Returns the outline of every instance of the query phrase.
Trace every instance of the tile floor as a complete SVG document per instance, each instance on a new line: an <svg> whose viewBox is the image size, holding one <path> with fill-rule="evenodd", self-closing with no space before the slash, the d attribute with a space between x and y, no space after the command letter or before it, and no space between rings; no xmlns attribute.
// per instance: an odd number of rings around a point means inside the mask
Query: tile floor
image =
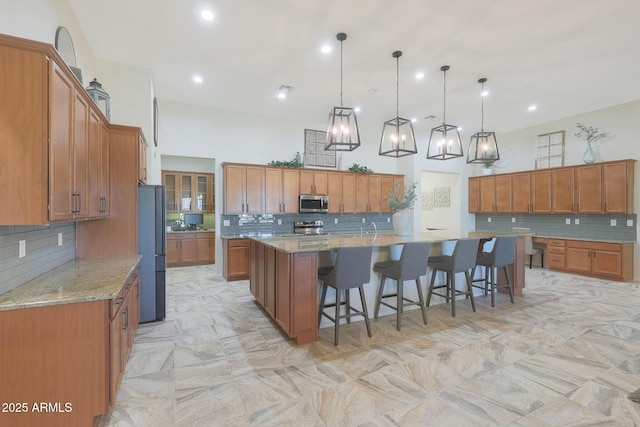
<svg viewBox="0 0 640 427"><path fill-rule="evenodd" d="M284 337L253 300L246 281L227 283L209 266L168 269L168 315L164 322L140 325L114 411L97 422L101 427L148 426L425 426L640 426L640 405L627 400L628 393L640 388L640 284L611 282L536 269L526 271L526 293L512 305L506 295L498 295L496 307L491 309L488 297L477 297L478 311L474 314L466 301L457 305L457 316L452 319L449 306L444 304L428 308L428 325L423 325L419 309L404 313L402 331L396 331L394 315L372 321L373 337L368 339L362 321L341 328L340 346L333 346L333 328L321 329L319 342L298 346Z"/></svg>

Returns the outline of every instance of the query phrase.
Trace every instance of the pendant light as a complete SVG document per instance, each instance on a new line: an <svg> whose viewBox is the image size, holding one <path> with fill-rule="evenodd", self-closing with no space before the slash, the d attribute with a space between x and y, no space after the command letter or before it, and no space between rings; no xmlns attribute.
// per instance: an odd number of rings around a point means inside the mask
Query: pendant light
<svg viewBox="0 0 640 427"><path fill-rule="evenodd" d="M431 132L427 152L427 159L446 160L464 156L460 135L457 126L446 124L446 72L451 68L447 65L440 68L444 75L444 93L443 124L432 129Z"/></svg>
<svg viewBox="0 0 640 427"><path fill-rule="evenodd" d="M485 94L484 89L484 84L487 80L486 78L482 78L477 81L482 85L481 93L482 105L481 110L482 114L481 119L481 131L471 136L468 152L467 163L485 163L499 160L500 158L496 137L494 132L488 132L484 131L484 98Z"/></svg>
<svg viewBox="0 0 640 427"><path fill-rule="evenodd" d="M360 146L360 140L355 109L343 106L343 66L342 43L348 36L344 33L339 33L335 36L340 42L340 107L334 107L330 113L329 118L326 135L325 150L342 151L352 151Z"/></svg>
<svg viewBox="0 0 640 427"><path fill-rule="evenodd" d="M400 157L415 154L417 153L417 149L414 132L411 121L407 119L399 117L399 58L403 53L400 51L395 51L392 55L396 60L396 117L385 122L383 126L383 130L379 150L379 156Z"/></svg>

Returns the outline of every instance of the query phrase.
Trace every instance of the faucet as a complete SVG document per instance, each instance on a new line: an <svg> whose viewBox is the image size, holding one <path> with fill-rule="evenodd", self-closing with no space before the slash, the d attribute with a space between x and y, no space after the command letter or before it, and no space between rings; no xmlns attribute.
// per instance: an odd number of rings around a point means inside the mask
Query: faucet
<svg viewBox="0 0 640 427"><path fill-rule="evenodd" d="M372 221L368 221L370 222L366 224L369 225L369 224L373 225L374 230L374 234L375 233L373 238L372 241L375 241L377 237L377 225ZM361 236L359 237L363 237L363 229L361 226ZM365 233L368 234L368 233L369 232Z"/></svg>

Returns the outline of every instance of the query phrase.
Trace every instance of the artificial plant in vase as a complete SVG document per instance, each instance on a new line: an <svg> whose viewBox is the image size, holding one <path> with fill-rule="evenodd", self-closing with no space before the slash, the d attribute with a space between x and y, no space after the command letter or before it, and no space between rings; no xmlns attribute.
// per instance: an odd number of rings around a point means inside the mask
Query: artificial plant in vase
<svg viewBox="0 0 640 427"><path fill-rule="evenodd" d="M403 236L412 234L412 214L411 210L413 207L417 198L416 190L417 182L403 188L400 184L394 182L388 196L388 205L393 213L392 217L393 227L395 234Z"/></svg>
<svg viewBox="0 0 640 427"><path fill-rule="evenodd" d="M578 122L576 125L579 131L573 134L577 137L586 139L587 143L587 149L583 157L584 163L588 164L593 163L596 159L596 154L593 149L592 145L605 138L609 135L609 133L590 126L587 126L582 123Z"/></svg>

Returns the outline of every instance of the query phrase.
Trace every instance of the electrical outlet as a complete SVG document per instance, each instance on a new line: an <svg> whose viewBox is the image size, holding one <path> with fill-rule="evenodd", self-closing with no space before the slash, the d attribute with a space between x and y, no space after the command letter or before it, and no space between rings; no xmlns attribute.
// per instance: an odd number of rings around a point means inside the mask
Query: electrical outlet
<svg viewBox="0 0 640 427"><path fill-rule="evenodd" d="M489 224L490 223L492 222L491 217L488 217L487 219Z"/></svg>
<svg viewBox="0 0 640 427"><path fill-rule="evenodd" d="M629 227L633 227L633 219L627 219L626 224Z"/></svg>
<svg viewBox="0 0 640 427"><path fill-rule="evenodd" d="M227 227L230 226L230 220L223 220L223 226Z"/></svg>
<svg viewBox="0 0 640 427"><path fill-rule="evenodd" d="M387 219L388 224L389 223L391 222L391 218L389 216Z"/></svg>
<svg viewBox="0 0 640 427"><path fill-rule="evenodd" d="M565 220L565 224L568 225L572 224L571 223L571 222L570 218L566 218Z"/></svg>
<svg viewBox="0 0 640 427"><path fill-rule="evenodd" d="M63 242L62 233L58 233L58 246L62 246Z"/></svg>
<svg viewBox="0 0 640 427"><path fill-rule="evenodd" d="M338 218L334 218L334 224L338 224Z"/></svg>
<svg viewBox="0 0 640 427"><path fill-rule="evenodd" d="M617 220L615 219L611 219L610 222L610 226L616 226L617 224Z"/></svg>
<svg viewBox="0 0 640 427"><path fill-rule="evenodd" d="M19 243L19 258L22 258L26 256L26 241L24 240L20 240Z"/></svg>
<svg viewBox="0 0 640 427"><path fill-rule="evenodd" d="M516 222L516 218L514 217L512 217L511 220L512 223L515 223Z"/></svg>
<svg viewBox="0 0 640 427"><path fill-rule="evenodd" d="M366 220L365 218L362 218L362 222L363 224L367 221Z"/></svg>
<svg viewBox="0 0 640 427"><path fill-rule="evenodd" d="M575 226L576 225L579 225L580 223L580 219L576 218L574 221Z"/></svg>
<svg viewBox="0 0 640 427"><path fill-rule="evenodd" d="M278 225L282 225L282 220L280 219L278 219L277 222Z"/></svg>

